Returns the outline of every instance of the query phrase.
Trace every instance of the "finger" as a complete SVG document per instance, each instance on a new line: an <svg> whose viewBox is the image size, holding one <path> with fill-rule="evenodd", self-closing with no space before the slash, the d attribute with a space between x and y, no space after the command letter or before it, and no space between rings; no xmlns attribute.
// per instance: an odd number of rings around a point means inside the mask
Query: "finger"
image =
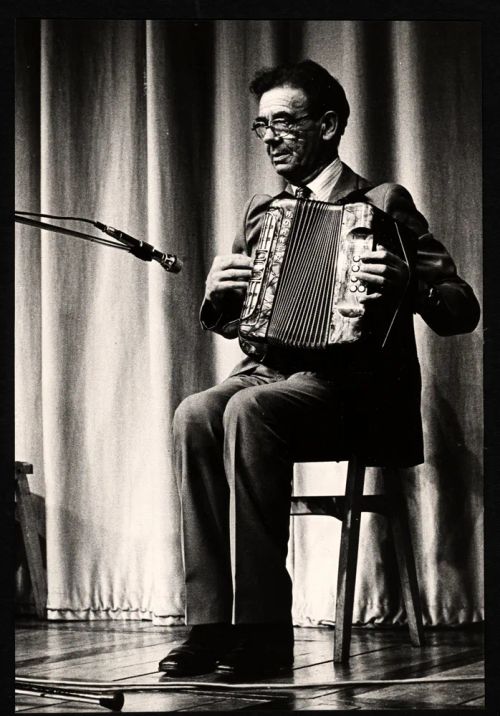
<svg viewBox="0 0 500 716"><path fill-rule="evenodd" d="M395 267L380 263L367 263L362 265L362 270L357 274L360 278L361 274L369 274L384 275L395 274L399 271Z"/></svg>
<svg viewBox="0 0 500 716"><path fill-rule="evenodd" d="M248 285L248 281L229 280L220 283L216 283L213 288L213 292L224 292L229 290L240 289L246 289Z"/></svg>
<svg viewBox="0 0 500 716"><path fill-rule="evenodd" d="M384 276L373 273L358 272L357 276L360 280L364 282L370 286L377 287L382 287L388 283L387 278Z"/></svg>
<svg viewBox="0 0 500 716"><path fill-rule="evenodd" d="M217 269L238 268L251 267L253 263L253 259L251 257L244 254L231 254L227 255L223 255L217 256L214 260L214 265Z"/></svg>
<svg viewBox="0 0 500 716"><path fill-rule="evenodd" d="M401 285L408 280L408 271L397 269L393 267L382 265L373 265L369 264L363 267L363 270L356 274L361 280L369 281L374 279L374 277L383 278L388 284L396 286L397 285Z"/></svg>
<svg viewBox="0 0 500 716"><path fill-rule="evenodd" d="M218 272L215 277L215 281L241 280L249 280L252 274L252 269L225 269L225 270Z"/></svg>
<svg viewBox="0 0 500 716"><path fill-rule="evenodd" d="M360 303L364 303L368 304L381 299L383 298L383 294L379 292L376 292L368 294L363 294L359 296L358 300Z"/></svg>
<svg viewBox="0 0 500 716"><path fill-rule="evenodd" d="M363 263L384 263L398 267L406 264L400 257L384 249L383 249L362 253L360 257Z"/></svg>
<svg viewBox="0 0 500 716"><path fill-rule="evenodd" d="M228 284L238 284L246 286L249 284L249 279L246 277L235 277L231 278L223 279L219 277L209 275L205 283L206 287L213 291L221 288L225 289Z"/></svg>

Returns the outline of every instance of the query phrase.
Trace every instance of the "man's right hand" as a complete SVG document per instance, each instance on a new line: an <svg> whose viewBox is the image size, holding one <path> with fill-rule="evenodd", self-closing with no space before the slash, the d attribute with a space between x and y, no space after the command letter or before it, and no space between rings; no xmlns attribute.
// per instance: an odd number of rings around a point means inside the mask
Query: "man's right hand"
<svg viewBox="0 0 500 716"><path fill-rule="evenodd" d="M221 308L225 297L229 293L239 293L243 296L246 290L251 275L253 259L247 255L241 254L216 255L206 281L205 299L209 301L215 308Z"/></svg>

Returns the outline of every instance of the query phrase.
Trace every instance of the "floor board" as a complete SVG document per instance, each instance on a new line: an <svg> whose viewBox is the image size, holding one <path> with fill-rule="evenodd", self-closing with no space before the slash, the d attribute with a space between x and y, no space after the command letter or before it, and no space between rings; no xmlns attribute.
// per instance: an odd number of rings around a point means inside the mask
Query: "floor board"
<svg viewBox="0 0 500 716"><path fill-rule="evenodd" d="M295 710L335 710L454 709L484 709L484 682L466 681L466 677L484 677L483 638L481 629L426 630L426 645L421 648L411 647L406 629L353 628L351 657L347 665L332 664L334 630L327 628L295 628L295 663L292 674L265 683L267 688L250 682L245 690L239 690L237 682L214 690L210 683L225 683L224 679L213 674L192 679L199 684L195 691L183 689L160 692L125 693L124 712ZM147 622L106 621L94 622L43 622L21 619L16 629L16 674L20 676L114 682L119 685L160 685L171 681L157 671L158 662L174 646L183 641L187 632L186 627L159 627ZM27 713L51 713L106 712L101 706L29 696L17 696L16 711ZM353 680L389 680L431 676L462 677L463 681L427 685L417 684L386 685L382 684L352 684ZM338 681L349 681L350 685L339 685Z"/></svg>

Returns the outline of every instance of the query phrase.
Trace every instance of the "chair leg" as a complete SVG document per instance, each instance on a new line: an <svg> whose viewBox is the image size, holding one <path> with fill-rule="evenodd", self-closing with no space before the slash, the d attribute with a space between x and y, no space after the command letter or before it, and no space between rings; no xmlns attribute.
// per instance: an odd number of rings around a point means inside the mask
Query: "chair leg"
<svg viewBox="0 0 500 716"><path fill-rule="evenodd" d="M411 642L413 646L424 646L424 635L419 591L414 556L409 529L406 504L401 490L398 470L390 468L384 468L384 478L386 494L389 508L389 520L393 537L397 560L404 604L406 610Z"/></svg>
<svg viewBox="0 0 500 716"><path fill-rule="evenodd" d="M337 590L334 647L334 663L349 661L350 647L354 596L358 551L361 508L361 501L363 493L365 466L356 456L349 460L347 475L345 513L342 524Z"/></svg>

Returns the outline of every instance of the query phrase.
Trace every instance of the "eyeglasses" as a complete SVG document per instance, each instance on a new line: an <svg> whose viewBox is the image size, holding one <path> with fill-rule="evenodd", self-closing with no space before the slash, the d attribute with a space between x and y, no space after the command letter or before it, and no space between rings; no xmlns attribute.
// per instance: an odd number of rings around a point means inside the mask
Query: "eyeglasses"
<svg viewBox="0 0 500 716"><path fill-rule="evenodd" d="M252 129L259 139L263 140L268 129L271 129L275 138L281 137L289 134L293 134L298 123L303 120L312 117L307 114L292 120L281 119L271 120L269 123L262 120L255 120L252 125Z"/></svg>

